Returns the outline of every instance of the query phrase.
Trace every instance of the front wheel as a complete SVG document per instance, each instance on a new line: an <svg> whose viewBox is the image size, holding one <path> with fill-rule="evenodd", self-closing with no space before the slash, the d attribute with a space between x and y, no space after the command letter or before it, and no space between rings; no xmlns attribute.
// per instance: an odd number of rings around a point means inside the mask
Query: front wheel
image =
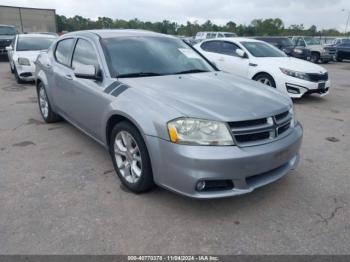
<svg viewBox="0 0 350 262"><path fill-rule="evenodd" d="M53 123L57 122L61 120L61 117L54 112L53 111L49 102L45 88L43 83L39 83L38 86L37 94L38 96L38 101L40 112L42 116L42 117L46 123Z"/></svg>
<svg viewBox="0 0 350 262"><path fill-rule="evenodd" d="M19 77L16 67L14 67L14 75L17 83L19 84L23 84L25 82Z"/></svg>
<svg viewBox="0 0 350 262"><path fill-rule="evenodd" d="M268 74L264 73L260 73L262 74L259 74L252 79L261 83L271 87L276 88L276 84L273 78L273 77Z"/></svg>
<svg viewBox="0 0 350 262"><path fill-rule="evenodd" d="M131 124L128 122L124 121L115 125L111 133L110 140L110 152L115 170L124 185L130 190L135 193L140 193L148 191L154 186L151 164L146 145L139 131Z"/></svg>
<svg viewBox="0 0 350 262"><path fill-rule="evenodd" d="M342 58L338 56L338 54L335 55L335 59L337 62L341 62L344 60Z"/></svg>
<svg viewBox="0 0 350 262"><path fill-rule="evenodd" d="M310 61L317 64L318 62L319 64L320 57L321 56L317 53L312 53L311 56Z"/></svg>
<svg viewBox="0 0 350 262"><path fill-rule="evenodd" d="M8 63L10 64L10 71L13 75L14 71L14 70L11 64L12 63Z"/></svg>

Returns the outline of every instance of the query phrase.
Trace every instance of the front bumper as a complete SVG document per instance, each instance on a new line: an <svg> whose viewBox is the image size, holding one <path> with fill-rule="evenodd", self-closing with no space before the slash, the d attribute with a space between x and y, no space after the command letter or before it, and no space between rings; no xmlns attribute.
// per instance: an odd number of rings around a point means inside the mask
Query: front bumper
<svg viewBox="0 0 350 262"><path fill-rule="evenodd" d="M30 66L25 66L19 65L17 62L16 67L16 69L18 74L20 78L21 79L25 81L34 81L35 79L35 65L31 64Z"/></svg>
<svg viewBox="0 0 350 262"><path fill-rule="evenodd" d="M280 90L284 91L292 98L300 98L305 95L308 94L317 94L321 96L324 96L328 94L331 87L331 82L330 80L317 82L308 81L288 76L283 76L277 81L276 82L277 86Z"/></svg>
<svg viewBox="0 0 350 262"><path fill-rule="evenodd" d="M153 170L153 174L155 183L163 187L178 193L189 197L202 199L209 198L218 198L239 195L251 192L255 189L270 183L282 177L297 166L299 159L299 151L302 139L303 130L299 123L289 135L281 139L268 144L249 147L227 146L218 147L210 146L195 146L179 145L154 137L146 136L146 142L151 159ZM228 190L200 191L196 190L196 184L200 181L228 180L233 182L233 188Z"/></svg>

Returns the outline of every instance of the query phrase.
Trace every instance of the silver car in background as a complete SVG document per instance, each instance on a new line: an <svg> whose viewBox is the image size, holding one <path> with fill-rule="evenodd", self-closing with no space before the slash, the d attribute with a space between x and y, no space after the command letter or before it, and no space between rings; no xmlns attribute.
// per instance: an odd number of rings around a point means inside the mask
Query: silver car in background
<svg viewBox="0 0 350 262"><path fill-rule="evenodd" d="M266 87L259 83L219 71L206 59L196 51L179 39L170 36L139 30L97 30L68 33L52 45L48 53L40 54L37 61L36 82L40 111L45 121L49 123L58 121L64 118L109 150L116 172L124 185L132 191L138 193L150 190L154 183L169 190L194 198L215 198L232 196L251 192L255 189L279 179L297 166L303 130L301 126L296 120L291 99L278 91Z"/></svg>

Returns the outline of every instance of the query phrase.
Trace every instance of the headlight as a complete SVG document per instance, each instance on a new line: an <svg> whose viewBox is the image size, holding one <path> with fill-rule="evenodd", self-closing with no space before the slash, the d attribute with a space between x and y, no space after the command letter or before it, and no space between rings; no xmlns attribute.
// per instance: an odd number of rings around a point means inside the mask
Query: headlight
<svg viewBox="0 0 350 262"><path fill-rule="evenodd" d="M222 122L213 121L190 118L179 118L168 123L168 129L171 142L179 144L196 145L206 145L223 146L234 145L232 137L228 128L226 124Z"/></svg>
<svg viewBox="0 0 350 262"><path fill-rule="evenodd" d="M310 81L308 74L301 72L291 70L282 68L280 68L281 72L289 76L301 79L308 81Z"/></svg>
<svg viewBox="0 0 350 262"><path fill-rule="evenodd" d="M20 65L29 66L30 66L30 62L29 59L25 58L20 58L22 57L18 58L18 62Z"/></svg>
<svg viewBox="0 0 350 262"><path fill-rule="evenodd" d="M296 126L298 121L297 120L295 113L294 106L291 106L290 111L289 109L289 113L292 117L291 123L291 127L295 127Z"/></svg>
<svg viewBox="0 0 350 262"><path fill-rule="evenodd" d="M294 53L301 54L303 53L303 50L296 48L294 48L293 51Z"/></svg>

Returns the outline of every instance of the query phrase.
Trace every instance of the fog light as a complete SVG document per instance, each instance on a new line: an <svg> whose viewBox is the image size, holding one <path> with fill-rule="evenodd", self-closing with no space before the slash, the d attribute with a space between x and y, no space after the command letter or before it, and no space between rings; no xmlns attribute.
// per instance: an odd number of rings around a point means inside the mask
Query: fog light
<svg viewBox="0 0 350 262"><path fill-rule="evenodd" d="M205 181L199 181L196 186L196 189L199 191L203 191L205 189L206 183Z"/></svg>

